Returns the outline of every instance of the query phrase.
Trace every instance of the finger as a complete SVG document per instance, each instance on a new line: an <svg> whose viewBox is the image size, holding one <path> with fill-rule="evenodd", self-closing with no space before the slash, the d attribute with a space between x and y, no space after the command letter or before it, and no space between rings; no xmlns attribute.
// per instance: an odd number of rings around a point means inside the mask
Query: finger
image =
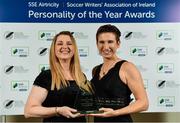
<svg viewBox="0 0 180 123"><path fill-rule="evenodd" d="M70 114L70 117L73 118L80 116L80 113L76 113L74 114Z"/></svg>
<svg viewBox="0 0 180 123"><path fill-rule="evenodd" d="M69 107L69 110L72 112L77 112L77 110Z"/></svg>
<svg viewBox="0 0 180 123"><path fill-rule="evenodd" d="M87 116L87 114L81 114L78 116L82 117L83 116Z"/></svg>
<svg viewBox="0 0 180 123"><path fill-rule="evenodd" d="M100 108L99 111L105 111L106 108Z"/></svg>

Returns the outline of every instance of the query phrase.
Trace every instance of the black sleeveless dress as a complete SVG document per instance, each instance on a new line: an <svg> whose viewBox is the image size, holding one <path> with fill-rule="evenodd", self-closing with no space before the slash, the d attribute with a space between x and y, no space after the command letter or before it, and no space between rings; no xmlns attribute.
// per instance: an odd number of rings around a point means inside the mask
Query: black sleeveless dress
<svg viewBox="0 0 180 123"><path fill-rule="evenodd" d="M55 89L56 90L51 90L51 81L52 77L51 76L51 71L49 70L47 70L40 73L35 80L33 85L39 86L46 89L48 92L48 94L45 100L42 104L43 106L48 107L55 107L68 106L72 108L75 108L75 106L74 106L77 94L78 92L79 94L80 90L78 86L74 80L70 80L69 82L69 86L66 87L59 90ZM63 116L54 116L46 118L45 119L44 117L43 122L86 122L86 121L85 117L71 118L67 118Z"/></svg>
<svg viewBox="0 0 180 123"><path fill-rule="evenodd" d="M129 105L131 92L127 85L123 83L121 79L119 76L119 71L123 63L127 61L123 60L118 62L117 62L114 67L110 69L106 75L100 79L99 78L100 71L102 66L102 64L101 64L96 68L94 76L91 81L91 82L94 87L97 100L101 100L99 101L104 103L99 103L100 106L98 107L105 107L109 108L118 109L122 108L128 105ZM94 122L132 122L132 119L130 115L121 115L121 116L105 118L94 117ZM115 104L116 102L117 104L117 105ZM107 102L109 103L106 103Z"/></svg>

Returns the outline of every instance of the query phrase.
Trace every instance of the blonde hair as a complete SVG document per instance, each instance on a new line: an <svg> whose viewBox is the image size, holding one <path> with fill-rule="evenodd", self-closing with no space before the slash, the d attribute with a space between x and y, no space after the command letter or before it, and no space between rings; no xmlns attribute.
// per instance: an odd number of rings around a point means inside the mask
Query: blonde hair
<svg viewBox="0 0 180 123"><path fill-rule="evenodd" d="M92 90L91 86L89 82L87 82L87 80L81 69L80 64L79 56L78 54L78 50L75 39L72 34L71 32L67 31L63 31L59 33L54 36L53 41L50 48L50 53L49 60L51 72L52 78L51 90L54 90L56 87L58 91L60 88L67 87L69 83L65 78L65 76L62 71L62 67L58 59L55 54L55 47L56 41L58 36L63 35L68 35L72 41L72 43L74 47L75 50L74 55L71 60L70 63L70 72L71 72L73 77L75 80L77 85L81 88L89 92L93 91Z"/></svg>

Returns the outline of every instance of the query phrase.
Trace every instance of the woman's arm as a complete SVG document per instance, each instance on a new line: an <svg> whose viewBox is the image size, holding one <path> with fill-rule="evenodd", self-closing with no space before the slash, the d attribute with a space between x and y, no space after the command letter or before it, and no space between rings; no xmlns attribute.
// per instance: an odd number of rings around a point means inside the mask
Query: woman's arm
<svg viewBox="0 0 180 123"><path fill-rule="evenodd" d="M37 86L34 86L34 84L30 93L27 101L25 106L24 113L24 114L26 118L33 117L48 117L56 115L56 111L55 109L57 108L53 107L43 107L42 104L45 99L46 99L48 92L47 90L41 87Z"/></svg>
<svg viewBox="0 0 180 123"><path fill-rule="evenodd" d="M149 105L147 95L145 90L144 87L143 81L140 73L134 64L133 64L129 62L125 62L122 66L122 68L119 73L120 76L121 74L123 80L128 86L129 88L132 92L135 98L135 101L129 104L128 106L121 109L119 109L115 111L116 113L114 114L121 115L128 114L132 113L139 112L147 110Z"/></svg>
<svg viewBox="0 0 180 123"><path fill-rule="evenodd" d="M125 62L121 67L120 72L119 70L119 75L121 78L123 82L125 82L129 88L132 92L135 98L135 101L131 103L127 106L123 108L115 110L114 110L111 108L102 108L99 110L104 112L105 113L95 114L90 114L90 116L105 117L111 117L123 115L129 114L137 112L144 111L148 109L148 100L146 92L144 88L143 81L139 71L138 70L133 64L129 62Z"/></svg>
<svg viewBox="0 0 180 123"><path fill-rule="evenodd" d="M44 118L46 117L57 116L61 115L68 118L74 118L80 116L79 112L78 114L77 111L77 110L66 106L58 107L43 107L42 104L46 98L48 93L49 92L45 89L41 87L37 86L33 86L30 94L27 101L26 106L25 104L24 114L26 118L33 117L39 117ZM69 98L71 98L70 96Z"/></svg>

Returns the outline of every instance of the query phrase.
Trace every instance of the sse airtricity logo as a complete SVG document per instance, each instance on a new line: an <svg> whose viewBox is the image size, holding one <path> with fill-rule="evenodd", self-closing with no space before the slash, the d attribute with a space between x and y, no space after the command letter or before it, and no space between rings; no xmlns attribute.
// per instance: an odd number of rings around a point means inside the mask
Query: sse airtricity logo
<svg viewBox="0 0 180 123"><path fill-rule="evenodd" d="M78 48L80 58L81 57L88 57L89 55L89 47L87 46L82 46Z"/></svg>
<svg viewBox="0 0 180 123"><path fill-rule="evenodd" d="M29 55L29 48L27 47L12 47L11 50L11 56L24 57L30 56Z"/></svg>
<svg viewBox="0 0 180 123"><path fill-rule="evenodd" d="M130 54L133 56L146 56L147 54L147 47L145 46L134 46L130 48Z"/></svg>
<svg viewBox="0 0 180 123"><path fill-rule="evenodd" d="M174 64L172 63L158 63L157 66L157 71L158 73L171 74L174 72Z"/></svg>
<svg viewBox="0 0 180 123"><path fill-rule="evenodd" d="M52 41L54 36L55 36L56 32L57 31L51 30L42 30L38 32L38 38L39 40Z"/></svg>
<svg viewBox="0 0 180 123"><path fill-rule="evenodd" d="M175 105L175 97L173 96L159 96L158 99L158 106L165 107L174 107Z"/></svg>
<svg viewBox="0 0 180 123"><path fill-rule="evenodd" d="M174 37L173 31L167 30L161 30L163 31L158 31L156 32L156 36L157 40L162 40L166 41L173 40L173 35Z"/></svg>
<svg viewBox="0 0 180 123"><path fill-rule="evenodd" d="M14 91L20 91L18 92L28 91L29 87L29 81L25 80L15 80L11 81L11 90Z"/></svg>

